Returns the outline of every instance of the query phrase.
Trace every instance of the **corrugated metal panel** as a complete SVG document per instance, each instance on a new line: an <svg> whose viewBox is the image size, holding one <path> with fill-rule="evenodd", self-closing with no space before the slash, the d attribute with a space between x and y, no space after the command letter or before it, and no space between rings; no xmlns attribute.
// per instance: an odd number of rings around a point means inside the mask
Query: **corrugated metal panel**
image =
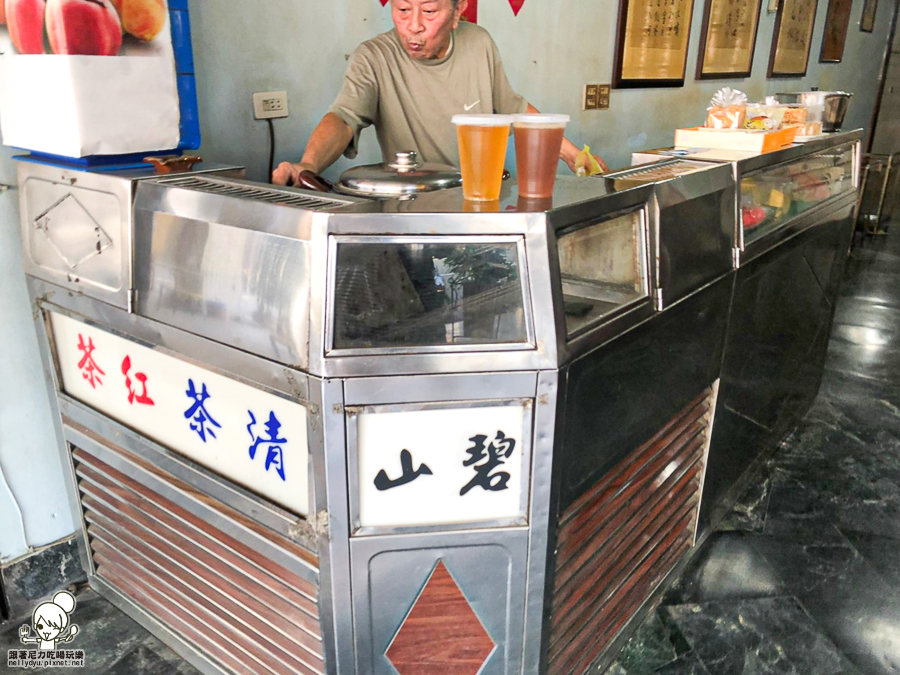
<svg viewBox="0 0 900 675"><path fill-rule="evenodd" d="M82 449L75 448L73 454L96 574L224 668L242 674L288 674L320 675L325 672L316 584L297 575L151 489L148 485L123 473ZM267 540L290 555L314 562L316 557L273 532L266 533ZM152 471L154 480L166 480L182 491L187 487L155 466Z"/></svg>
<svg viewBox="0 0 900 675"><path fill-rule="evenodd" d="M549 647L549 671L555 675L582 673L609 645L693 544L701 492L715 391L708 389L665 425L655 436L628 456L561 516L558 534Z"/></svg>

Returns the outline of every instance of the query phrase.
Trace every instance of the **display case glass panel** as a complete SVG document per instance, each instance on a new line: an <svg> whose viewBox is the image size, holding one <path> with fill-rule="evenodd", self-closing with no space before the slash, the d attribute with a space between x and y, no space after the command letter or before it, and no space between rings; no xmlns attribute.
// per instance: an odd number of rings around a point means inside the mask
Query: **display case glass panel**
<svg viewBox="0 0 900 675"><path fill-rule="evenodd" d="M333 349L415 349L424 347L511 344L518 348L530 342L522 270L524 243L521 237L507 237L501 240L479 237L457 240L433 237L401 240L372 237L368 240L338 241L333 299L334 315L331 343Z"/></svg>
<svg viewBox="0 0 900 675"><path fill-rule="evenodd" d="M854 190L853 179L855 144L846 144L825 150L796 161L765 169L747 176L741 180L741 217L744 245L748 244L776 230L798 215L834 197Z"/></svg>
<svg viewBox="0 0 900 675"><path fill-rule="evenodd" d="M647 268L647 241L644 210L640 209L565 233L558 238L558 246L567 333L570 338L621 309L649 296Z"/></svg>

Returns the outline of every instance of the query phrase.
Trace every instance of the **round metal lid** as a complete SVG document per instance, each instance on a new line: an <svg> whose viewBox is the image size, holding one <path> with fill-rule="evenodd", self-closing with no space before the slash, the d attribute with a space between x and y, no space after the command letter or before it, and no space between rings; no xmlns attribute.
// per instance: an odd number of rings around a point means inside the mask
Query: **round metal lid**
<svg viewBox="0 0 900 675"><path fill-rule="evenodd" d="M440 164L420 163L416 151L398 152L394 161L382 164L360 166L349 169L341 175L338 188L341 192L360 196L399 197L453 187L461 186L461 173L454 167Z"/></svg>

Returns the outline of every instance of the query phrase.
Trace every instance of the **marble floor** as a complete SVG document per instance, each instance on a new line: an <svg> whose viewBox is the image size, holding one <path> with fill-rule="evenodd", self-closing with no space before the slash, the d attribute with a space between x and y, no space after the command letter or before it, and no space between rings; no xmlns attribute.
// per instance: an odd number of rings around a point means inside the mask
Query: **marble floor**
<svg viewBox="0 0 900 675"><path fill-rule="evenodd" d="M765 466L721 526L705 543L681 578L666 594L659 608L643 622L607 673L614 675L743 675L784 674L809 675L897 675L900 671L900 237L894 236L858 239L842 285L822 388L806 418Z"/></svg>
<svg viewBox="0 0 900 675"><path fill-rule="evenodd" d="M805 420L762 470L716 533L709 538L655 612L647 617L608 672L614 675L770 675L883 675L900 673L900 258L900 233L886 237L864 239L857 244L843 285L822 390ZM72 673L95 675L191 675L198 673L164 645L91 590L78 592L77 621L81 628L77 647L86 651L84 669L53 669L57 675ZM0 626L0 654L17 645L18 622Z"/></svg>

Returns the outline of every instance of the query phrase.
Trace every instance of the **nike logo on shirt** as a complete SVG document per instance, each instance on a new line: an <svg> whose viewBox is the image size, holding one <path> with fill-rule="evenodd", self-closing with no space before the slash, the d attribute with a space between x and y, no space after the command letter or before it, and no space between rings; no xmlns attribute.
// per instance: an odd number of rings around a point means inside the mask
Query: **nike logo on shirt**
<svg viewBox="0 0 900 675"><path fill-rule="evenodd" d="M480 98L479 100L473 103L466 105L462 106L464 107L464 111L468 112L469 111L473 108L480 103Z"/></svg>

